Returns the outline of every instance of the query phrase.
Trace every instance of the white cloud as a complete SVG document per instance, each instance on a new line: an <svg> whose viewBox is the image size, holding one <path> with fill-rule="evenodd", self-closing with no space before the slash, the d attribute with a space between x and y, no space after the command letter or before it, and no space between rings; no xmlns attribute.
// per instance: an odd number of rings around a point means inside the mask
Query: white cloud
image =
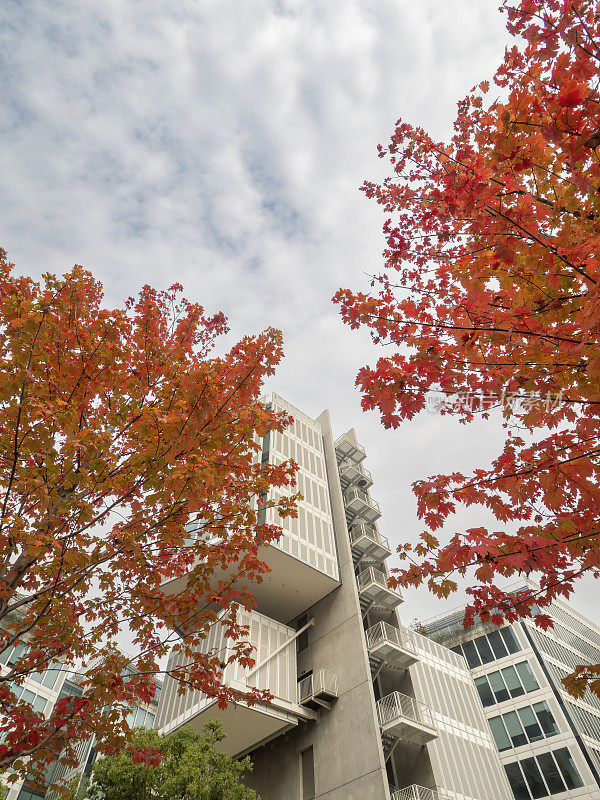
<svg viewBox="0 0 600 800"><path fill-rule="evenodd" d="M273 324L285 330L287 357L271 387L314 414L327 405L339 432L354 425L366 447L385 515L382 527L394 543L418 533L410 482L448 467L465 468L495 454L499 433L490 425L469 430L428 415L394 433L383 431L374 415L362 414L353 379L359 367L373 357L368 338L343 326L329 300L338 286L366 286L365 271L379 271L382 245L380 210L357 190L364 179L382 176L375 144L386 141L399 116L429 129L438 137L448 136L457 100L477 81L489 75L501 58L506 37L496 1L318 0L188 0L129 2L122 0L5 3L0 80L4 107L0 133L0 239L22 272L63 271L75 262L88 266L104 281L108 302L118 302L146 281L160 287L181 280L189 296L228 314L234 336ZM419 595L418 610L435 611L435 602ZM416 612L417 602L407 601L407 618Z"/></svg>

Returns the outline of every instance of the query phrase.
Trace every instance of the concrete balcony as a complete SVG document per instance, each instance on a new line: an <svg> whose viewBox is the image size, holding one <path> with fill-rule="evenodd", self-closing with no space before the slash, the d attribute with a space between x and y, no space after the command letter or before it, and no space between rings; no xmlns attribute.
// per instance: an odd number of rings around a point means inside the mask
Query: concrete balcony
<svg viewBox="0 0 600 800"><path fill-rule="evenodd" d="M438 737L437 731L434 726L433 716L430 707L412 697L396 691L391 693L377 701L378 718L382 733L416 745L423 745Z"/></svg>
<svg viewBox="0 0 600 800"><path fill-rule="evenodd" d="M343 495L347 519L360 519L370 523L374 522L381 517L381 512L378 503L371 498L365 491L357 488L351 487Z"/></svg>
<svg viewBox="0 0 600 800"><path fill-rule="evenodd" d="M324 669L318 669L314 673L299 681L298 686L298 703L302 705L316 710L321 707L329 708L332 701L338 698L338 694L337 675Z"/></svg>
<svg viewBox="0 0 600 800"><path fill-rule="evenodd" d="M387 580L387 576L379 570L373 567L368 567L360 572L357 576L357 582L360 598L374 604L391 610L403 602L403 599L400 593L388 587Z"/></svg>
<svg viewBox="0 0 600 800"><path fill-rule="evenodd" d="M413 642L410 632L404 628L397 628L386 622L382 621L367 629L366 634L367 646L370 656L384 662L389 665L401 669L407 669L419 659L413 647Z"/></svg>
<svg viewBox="0 0 600 800"><path fill-rule="evenodd" d="M363 489L369 489L373 484L371 473L351 460L343 460L339 466L339 476L343 491L354 485Z"/></svg>
<svg viewBox="0 0 600 800"><path fill-rule="evenodd" d="M351 526L349 533L352 549L362 557L367 556L374 560L380 561L391 556L391 550L388 539L380 535L374 526L368 523L358 522Z"/></svg>
<svg viewBox="0 0 600 800"><path fill-rule="evenodd" d="M391 788L391 800L450 800L450 794L441 789L433 789L414 784L402 789L395 789Z"/></svg>
<svg viewBox="0 0 600 800"><path fill-rule="evenodd" d="M365 459L366 455L364 448L352 439L348 434L344 434L335 442L334 446L338 462L348 459L354 461L355 463L359 463Z"/></svg>

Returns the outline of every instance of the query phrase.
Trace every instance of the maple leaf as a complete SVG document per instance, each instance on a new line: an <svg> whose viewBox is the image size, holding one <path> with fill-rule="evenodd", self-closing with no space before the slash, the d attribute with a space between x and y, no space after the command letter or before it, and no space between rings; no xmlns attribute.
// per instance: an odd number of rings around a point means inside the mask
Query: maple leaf
<svg viewBox="0 0 600 800"><path fill-rule="evenodd" d="M428 528L417 541L399 546L403 565L394 575L400 586L426 585L439 596L447 596L449 574L469 575L472 598L464 624L471 625L476 617L497 623L532 615L535 604L543 609L556 598L569 596L579 576L600 577L600 357L600 260L598 250L600 163L596 156L600 127L600 18L597 4L574 0L504 0L508 32L514 39L491 81L499 90L494 100L486 75L459 105L451 140L439 143L424 130L399 120L387 148L379 146L379 155L388 159L389 175L381 183L365 182L363 192L384 208L385 268L369 293L342 288L334 295L343 320L354 329L367 328L381 353L374 367L364 365L356 378L364 410L378 409L384 427L403 426L425 408L428 393L442 393L447 400L438 410L468 424L498 408L505 431L504 448L491 463L462 476L448 463L447 473L413 483L418 516ZM456 532L449 540L432 533L443 529L460 506L496 519L495 526ZM496 587L497 579L537 576L541 587L510 596ZM593 669L586 669L568 690L600 692ZM543 629L551 624L550 614L535 613L535 621Z"/></svg>

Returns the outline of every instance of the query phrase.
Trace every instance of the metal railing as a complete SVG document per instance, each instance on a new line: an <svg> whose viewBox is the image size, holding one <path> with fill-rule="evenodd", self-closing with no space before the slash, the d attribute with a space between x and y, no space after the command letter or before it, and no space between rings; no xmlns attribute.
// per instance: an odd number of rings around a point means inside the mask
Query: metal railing
<svg viewBox="0 0 600 800"><path fill-rule="evenodd" d="M428 788L414 784L402 789L390 789L391 793L391 800L449 800L449 794L442 790Z"/></svg>
<svg viewBox="0 0 600 800"><path fill-rule="evenodd" d="M298 682L298 702L301 703L316 695L325 694L336 696L338 695L337 675L325 669L318 669L312 674Z"/></svg>
<svg viewBox="0 0 600 800"><path fill-rule="evenodd" d="M350 445L351 449L355 450L362 454L364 458L366 455L365 449L359 444L352 439L346 434L344 434L335 441L334 445L334 449L337 450L342 445L346 442Z"/></svg>
<svg viewBox="0 0 600 800"><path fill-rule="evenodd" d="M357 499L362 501L366 505L380 513L380 505L374 500L364 491L354 487L350 487L344 494L344 501L346 506Z"/></svg>
<svg viewBox="0 0 600 800"><path fill-rule="evenodd" d="M340 463L338 467L340 478L343 478L346 471L351 470L357 473L358 480L363 477L372 482L372 475L370 471L358 465L350 459L345 459Z"/></svg>
<svg viewBox="0 0 600 800"><path fill-rule="evenodd" d="M357 583L360 590L370 583L375 583L383 588L389 589L389 591L395 591L388 588L388 577L380 570L373 567L368 567L357 574Z"/></svg>
<svg viewBox="0 0 600 800"><path fill-rule="evenodd" d="M399 717L404 717L430 727L434 729L434 722L432 713L430 707L414 698L397 691L389 694L377 701L377 708L379 723L382 726Z"/></svg>
<svg viewBox="0 0 600 800"><path fill-rule="evenodd" d="M378 532L374 526L368 523L356 523L351 526L349 532L351 544L353 544L361 537L365 536L389 549L390 549L389 540Z"/></svg>
<svg viewBox="0 0 600 800"><path fill-rule="evenodd" d="M408 630L395 627L386 622L381 621L367 629L365 633L367 642L367 646L369 649L375 646L380 642L386 640L396 644L403 649L414 650L414 646L412 638Z"/></svg>

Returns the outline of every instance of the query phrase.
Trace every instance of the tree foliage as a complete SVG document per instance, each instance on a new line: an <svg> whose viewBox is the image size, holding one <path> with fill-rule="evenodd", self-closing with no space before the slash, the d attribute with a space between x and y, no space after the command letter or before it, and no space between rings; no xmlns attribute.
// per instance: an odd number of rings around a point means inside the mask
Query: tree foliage
<svg viewBox="0 0 600 800"><path fill-rule="evenodd" d="M164 737L155 730L136 729L131 746L118 754L100 759L96 762L86 800L196 800L260 800L255 792L242 784L241 779L252 767L249 757L236 761L217 751L216 744L225 739L220 722L213 720L203 726L203 733L197 733L188 725Z"/></svg>
<svg viewBox="0 0 600 800"><path fill-rule="evenodd" d="M0 250L0 651L26 641L27 649L0 674L0 766L33 776L60 751L65 761L73 760L73 747L94 731L102 749L117 748L129 731L125 716L133 705L153 697L158 664L174 644L189 656L173 675L185 687L195 687L224 703L237 695L221 683L222 666L217 654L196 652L211 625L222 624L238 641L233 657L247 662L253 655L236 620L236 608L253 604L247 582L260 579L267 567L260 559L256 541L267 543L280 533L274 526L260 525L258 515L272 486L288 485L296 467L290 461L278 466L260 464L260 441L269 429L283 430L288 421L258 401L263 378L272 373L281 356L281 334L273 329L244 338L222 355L215 354L215 342L228 331L224 315L207 316L200 305L183 300L179 284L161 292L146 286L121 308L105 308L101 284L79 266L60 279L47 273L40 283L17 275ZM78 670L84 697L61 697L47 720L15 696L14 688L52 664ZM115 644L115 636L129 630L136 651L134 661ZM162 580L189 575L177 594L162 592ZM276 502L282 516L294 512L294 498L290 493ZM185 529L196 519L194 537ZM266 695L254 691L249 702Z"/></svg>
<svg viewBox="0 0 600 800"><path fill-rule="evenodd" d="M407 562L394 579L405 587L426 584L442 598L457 588L454 576L475 568L467 624L476 616L497 623L530 614L535 602L543 609L554 597L569 596L579 575L599 575L600 494L598 467L600 452L600 224L600 4L587 0L505 0L503 7L513 41L491 83L483 81L460 103L451 142L437 142L422 129L399 120L389 146L378 151L391 165L391 175L382 184L366 183L363 190L385 208L385 272L373 280L371 293L341 290L335 295L345 321L355 328L366 325L376 343L391 346L373 367L362 368L357 379L364 409L378 409L384 425L393 428L425 409L433 394L444 399L439 410L466 422L501 411L506 434L503 452L492 462L467 475L451 472L414 483L418 512L426 527L417 544L402 545L400 555ZM457 533L444 545L435 534L461 505L484 509L498 520L494 530L483 526ZM538 577L541 591L531 588L509 596L497 587L497 579L526 574ZM594 664L566 683L579 694L591 678L591 688L600 695L600 666ZM546 613L535 614L541 627L551 623Z"/></svg>

